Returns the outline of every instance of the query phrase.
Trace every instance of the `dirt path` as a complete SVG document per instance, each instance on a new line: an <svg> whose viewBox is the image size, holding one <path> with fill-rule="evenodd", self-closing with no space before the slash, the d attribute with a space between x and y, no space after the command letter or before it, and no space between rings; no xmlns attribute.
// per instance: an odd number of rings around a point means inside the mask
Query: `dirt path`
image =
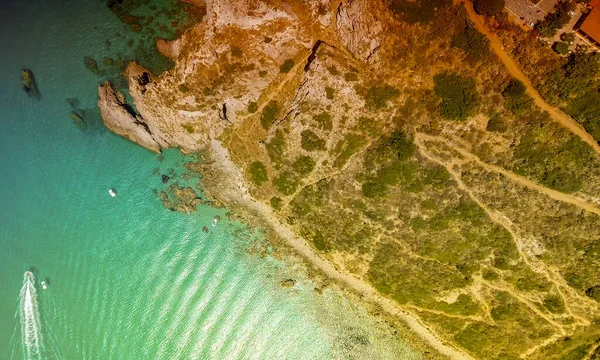
<svg viewBox="0 0 600 360"><path fill-rule="evenodd" d="M267 226L271 228L301 256L327 276L344 284L361 295L363 299L379 306L386 312L401 319L432 348L451 359L473 359L469 355L455 348L443 340L431 329L426 326L415 316L408 312L401 309L398 304L380 294L368 283L338 269L330 262L319 255L309 246L305 240L297 236L288 226L281 222L269 206L253 199L244 185L243 175L240 170L231 160L228 152L219 141L213 140L211 144L211 154L213 158L211 164L214 170L219 175L214 179L216 183L212 190L218 193L220 198L236 207L247 210L263 219Z"/></svg>
<svg viewBox="0 0 600 360"><path fill-rule="evenodd" d="M530 80L521 70L513 59L506 53L500 40L496 35L488 30L484 23L484 18L476 14L470 1L458 0L464 4L470 18L474 24L476 29L487 37L494 52L500 59L512 76L522 82L526 86L527 92L533 99L536 105L543 110L549 113L552 119L560 124L569 130L591 146L597 154L600 154L600 146L596 140L578 123L568 115L545 101L533 86Z"/></svg>
<svg viewBox="0 0 600 360"><path fill-rule="evenodd" d="M510 180L531 189L541 193L555 200L571 204L591 213L593 213L600 216L600 209L589 203L579 200L572 196L540 185L528 179L506 170L503 168L493 165L484 162L475 155L463 149L456 144L445 138L419 133L415 134L415 138L432 141L441 142L449 146L465 158L475 162L487 170L501 174Z"/></svg>

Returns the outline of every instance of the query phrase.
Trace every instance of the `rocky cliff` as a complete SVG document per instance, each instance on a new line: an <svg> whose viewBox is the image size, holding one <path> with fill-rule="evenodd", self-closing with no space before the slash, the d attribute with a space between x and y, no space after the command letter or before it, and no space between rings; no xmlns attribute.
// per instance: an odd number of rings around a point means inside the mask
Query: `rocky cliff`
<svg viewBox="0 0 600 360"><path fill-rule="evenodd" d="M245 205L279 220L277 227L292 238L301 238L340 273L368 285L379 298L389 300L425 325L431 344L443 344L436 348L449 357L503 358L559 358L577 350L592 354L600 329L594 321L599 315L600 288L598 239L600 160L594 150L536 106L524 91L513 96L511 76L489 47L489 40L474 28L463 5L444 0L430 2L349 0L338 2L320 0L289 1L207 0L207 17L176 41L157 40L158 50L175 61L175 68L157 77L134 63L126 70L133 107L107 83L99 88L99 106L107 127L153 151L174 146L186 153L201 151L219 163L190 167L202 169L208 193L230 207Z"/></svg>

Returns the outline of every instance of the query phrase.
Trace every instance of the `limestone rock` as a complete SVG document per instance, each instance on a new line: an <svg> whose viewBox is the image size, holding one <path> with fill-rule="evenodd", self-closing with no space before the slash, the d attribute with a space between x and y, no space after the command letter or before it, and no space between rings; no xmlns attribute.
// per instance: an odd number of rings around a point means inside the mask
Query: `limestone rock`
<svg viewBox="0 0 600 360"><path fill-rule="evenodd" d="M107 81L102 85L98 89L99 98L98 105L105 125L112 131L133 141L150 150L158 153L161 149L161 144L155 140L152 133L142 117L135 114L131 108L124 100L124 96L113 89L110 83Z"/></svg>

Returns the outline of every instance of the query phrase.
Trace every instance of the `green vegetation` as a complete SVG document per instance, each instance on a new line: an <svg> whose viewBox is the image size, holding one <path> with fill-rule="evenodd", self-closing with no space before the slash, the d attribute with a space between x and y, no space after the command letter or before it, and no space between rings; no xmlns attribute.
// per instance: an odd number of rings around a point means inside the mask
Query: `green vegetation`
<svg viewBox="0 0 600 360"><path fill-rule="evenodd" d="M280 67L280 73L288 73L294 67L295 63L292 59L286 59L282 65Z"/></svg>
<svg viewBox="0 0 600 360"><path fill-rule="evenodd" d="M250 113L255 113L258 109L258 105L255 101L249 103L247 110Z"/></svg>
<svg viewBox="0 0 600 360"><path fill-rule="evenodd" d="M309 156L301 156L292 164L293 170L301 176L302 176L306 175L313 171L314 168L316 164L314 160Z"/></svg>
<svg viewBox="0 0 600 360"><path fill-rule="evenodd" d="M505 0L473 0L473 5L476 12L480 15L489 16L493 16L501 12L505 5Z"/></svg>
<svg viewBox="0 0 600 360"><path fill-rule="evenodd" d="M568 53L569 51L569 44L565 42L555 42L553 45L553 50L557 53L561 55L564 55Z"/></svg>
<svg viewBox="0 0 600 360"><path fill-rule="evenodd" d="M288 196L293 194L296 190L298 185L298 180L294 174L290 172L283 172L271 181L277 190L283 194Z"/></svg>
<svg viewBox="0 0 600 360"><path fill-rule="evenodd" d="M560 296L556 295L549 295L544 299L543 304L551 313L558 314L564 313L566 309L564 304Z"/></svg>
<svg viewBox="0 0 600 360"><path fill-rule="evenodd" d="M353 82L358 81L358 74L355 72L348 72L344 74L344 79L349 82Z"/></svg>
<svg viewBox="0 0 600 360"><path fill-rule="evenodd" d="M398 89L394 87L389 85L385 85L379 86L375 85L366 90L361 87L357 87L357 91L360 95L364 97L366 107L372 109L382 109L387 108L387 103L391 100L398 97L400 93Z"/></svg>
<svg viewBox="0 0 600 360"><path fill-rule="evenodd" d="M273 123L276 119L276 117L280 110L279 104L275 100L271 100L264 108L261 115L261 123L264 129L268 130Z"/></svg>
<svg viewBox="0 0 600 360"><path fill-rule="evenodd" d="M334 153L339 154L332 165L337 168L342 168L347 162L352 155L361 147L366 143L365 137L358 134L353 133L349 133L345 135L344 139L339 142L334 149Z"/></svg>
<svg viewBox="0 0 600 360"><path fill-rule="evenodd" d="M427 23L431 21L439 10L449 7L452 3L452 0L432 0L424 2L407 0L388 0L388 8L397 16L402 20L411 23Z"/></svg>
<svg viewBox="0 0 600 360"><path fill-rule="evenodd" d="M333 126L331 114L327 112L321 112L313 117L313 118L317 123L321 129L328 131L332 130Z"/></svg>
<svg viewBox="0 0 600 360"><path fill-rule="evenodd" d="M267 169L263 163L259 161L255 161L250 165L249 170L251 177L251 179L256 186L260 186L264 183L268 181Z"/></svg>
<svg viewBox="0 0 600 360"><path fill-rule="evenodd" d="M571 16L569 13L573 8L574 4L566 0L562 0L557 3L552 13L547 14L545 18L541 21L537 23L535 27L539 32L543 36L549 38L554 37L559 29L560 29L569 23Z"/></svg>
<svg viewBox="0 0 600 360"><path fill-rule="evenodd" d="M458 75L450 73L441 73L434 76L434 91L442 100L439 109L440 113L444 118L454 120L463 120L472 115L477 107L477 97L475 80L471 78L464 78Z"/></svg>
<svg viewBox="0 0 600 360"><path fill-rule="evenodd" d="M594 157L591 148L580 139L571 135L565 135L565 129L555 129L552 135L564 140L557 144L545 141L541 129L534 128L523 134L514 150L514 155L518 162L515 169L516 173L531 177L544 185L562 192L571 193L580 190L585 176L578 168L583 168L592 161Z"/></svg>
<svg viewBox="0 0 600 360"><path fill-rule="evenodd" d="M487 131L493 132L497 132L501 133L505 132L508 128L506 123L502 117L499 113L496 113L489 119L486 128Z"/></svg>
<svg viewBox="0 0 600 360"><path fill-rule="evenodd" d="M282 199L278 197L273 197L270 199L270 203L273 209L278 210L280 210L281 209Z"/></svg>
<svg viewBox="0 0 600 360"><path fill-rule="evenodd" d="M192 123L188 123L186 124L182 124L182 127L190 134L194 133L195 132L195 128L193 124Z"/></svg>
<svg viewBox="0 0 600 360"><path fill-rule="evenodd" d="M586 295L587 296L593 299L598 302L600 302L600 285L596 285L587 289L585 293Z"/></svg>
<svg viewBox="0 0 600 360"><path fill-rule="evenodd" d="M563 41L567 43L571 43L575 41L575 34L572 32L565 32L560 35L560 39Z"/></svg>
<svg viewBox="0 0 600 360"><path fill-rule="evenodd" d="M280 166L283 162L284 148L284 135L282 131L278 129L275 134L271 139L265 146L270 159L273 163L276 168Z"/></svg>
<svg viewBox="0 0 600 360"><path fill-rule="evenodd" d="M183 83L179 85L178 88L180 92L185 93L189 92L190 89L188 85L184 83Z"/></svg>
<svg viewBox="0 0 600 360"><path fill-rule="evenodd" d="M332 100L334 99L335 91L336 90L330 87L325 87L326 97L327 99Z"/></svg>
<svg viewBox="0 0 600 360"><path fill-rule="evenodd" d="M467 25L459 31L452 37L451 46L461 49L468 55L478 60L489 54L489 42L485 36L478 31L471 25Z"/></svg>
<svg viewBox="0 0 600 360"><path fill-rule="evenodd" d="M304 130L301 134L301 147L308 151L325 150L326 141L322 139L311 130Z"/></svg>
<svg viewBox="0 0 600 360"><path fill-rule="evenodd" d="M502 93L502 94L505 99L505 108L509 111L515 114L520 114L531 107L533 101L526 93L526 89L524 84L519 80L515 79L511 79L506 87Z"/></svg>

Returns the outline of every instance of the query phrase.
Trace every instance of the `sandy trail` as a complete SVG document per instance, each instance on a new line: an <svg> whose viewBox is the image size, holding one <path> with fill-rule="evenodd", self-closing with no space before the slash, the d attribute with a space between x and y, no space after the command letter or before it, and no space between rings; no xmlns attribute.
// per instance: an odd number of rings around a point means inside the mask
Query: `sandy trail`
<svg viewBox="0 0 600 360"><path fill-rule="evenodd" d="M500 59L511 75L522 82L526 87L528 95L532 97L536 105L543 110L549 113L551 118L569 130L591 146L597 154L600 154L600 146L596 140L578 123L571 117L555 107L546 102L534 87L529 79L521 70L513 59L504 51L503 46L499 38L493 33L488 30L484 23L484 18L475 13L472 3L468 1L460 0L464 5L468 14L476 29L487 37L494 52Z"/></svg>
<svg viewBox="0 0 600 360"><path fill-rule="evenodd" d="M360 294L364 300L380 306L384 311L401 319L432 348L451 359L472 359L472 357L444 341L431 329L426 326L415 316L408 312L401 309L397 303L381 295L368 283L336 268L333 264L316 253L303 238L296 235L288 226L281 222L269 206L253 199L244 185L243 175L240 170L230 158L229 153L218 140L212 140L210 153L213 157L210 165L223 179L213 191L218 191L219 197L236 206L248 210L261 218L290 246L307 261L313 265L325 275L349 287Z"/></svg>
<svg viewBox="0 0 600 360"><path fill-rule="evenodd" d="M600 216L600 209L589 203L580 200L572 196L543 186L528 179L506 170L503 168L493 165L484 162L475 155L463 149L448 139L437 136L428 135L423 133L418 133L414 135L416 140L424 139L422 140L441 142L449 146L467 159L475 162L487 170L501 174L510 180L531 189L541 193L555 200L574 205L586 211Z"/></svg>

